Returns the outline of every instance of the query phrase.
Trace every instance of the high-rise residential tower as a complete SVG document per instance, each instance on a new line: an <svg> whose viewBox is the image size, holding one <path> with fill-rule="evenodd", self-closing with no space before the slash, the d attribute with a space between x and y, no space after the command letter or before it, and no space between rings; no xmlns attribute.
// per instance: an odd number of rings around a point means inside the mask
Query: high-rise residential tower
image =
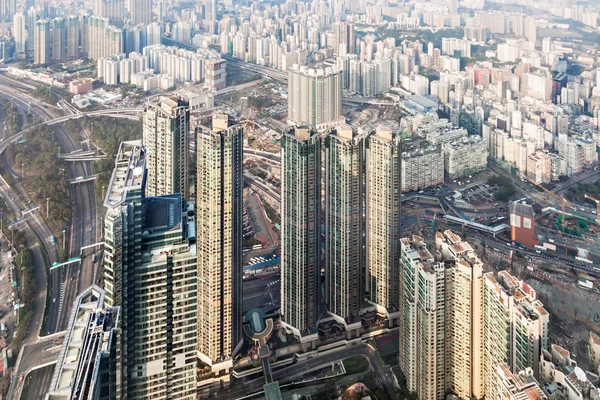
<svg viewBox="0 0 600 400"><path fill-rule="evenodd" d="M316 326L320 316L321 305L320 290L321 258L321 156L322 139L317 132L307 127L295 127L283 134L281 141L281 157L282 163L281 184L281 316L284 326L294 332L295 335L308 338L312 335L317 336Z"/></svg>
<svg viewBox="0 0 600 400"><path fill-rule="evenodd" d="M26 21L24 13L16 13L13 18L13 34L15 41L15 52L19 54L25 54L27 41Z"/></svg>
<svg viewBox="0 0 600 400"><path fill-rule="evenodd" d="M500 384L497 380L496 365L504 363L516 374L529 368L534 372L534 376L539 379L541 353L543 349L549 350L549 315L540 301L536 297L535 291L526 282L518 280L507 271L499 271L497 279L491 274L485 274L484 279L484 285L485 305L484 309L485 321L485 389L486 397L493 398L499 398L498 388Z"/></svg>
<svg viewBox="0 0 600 400"><path fill-rule="evenodd" d="M61 62L60 61L64 60L66 51L67 41L67 31L65 25L65 20L62 18L56 18L53 20L52 41L52 60Z"/></svg>
<svg viewBox="0 0 600 400"><path fill-rule="evenodd" d="M436 235L435 245L445 259L453 263L452 268L448 268L445 273L445 335L447 339L445 348L446 378L446 386L460 397L480 399L484 396L484 358L483 343L484 339L483 284L483 265L469 244L451 231L446 231L443 236L439 231Z"/></svg>
<svg viewBox="0 0 600 400"><path fill-rule="evenodd" d="M67 18L67 24L66 28L67 34L67 44L66 55L69 60L74 60L78 59L80 54L79 50L80 26L79 17L72 15Z"/></svg>
<svg viewBox="0 0 600 400"><path fill-rule="evenodd" d="M46 64L50 62L51 55L50 48L51 38L50 21L46 19L42 19L35 23L34 48L34 64Z"/></svg>
<svg viewBox="0 0 600 400"><path fill-rule="evenodd" d="M210 366L215 374L227 373L233 367L233 357L242 345L242 310L241 303L242 267L243 203L242 199L243 183L242 168L243 146L243 126L233 124L227 115L217 114L212 117L212 126L201 126L197 128L197 158L196 191L198 252L198 354L201 361Z"/></svg>
<svg viewBox="0 0 600 400"><path fill-rule="evenodd" d="M334 127L344 121L342 113L342 101L343 73L335 67L328 67L324 69L315 69L294 65L288 71L288 120L299 126L306 125L314 129L324 129Z"/></svg>
<svg viewBox="0 0 600 400"><path fill-rule="evenodd" d="M106 213L104 225L105 234L104 280L107 306L120 306L121 312L120 375L116 383L121 398L125 396L129 399L195 399L197 387L196 378L197 344L197 270L194 207L183 200L180 193L156 197L146 197L144 192L146 173L146 153L139 141L122 143L116 159L116 164L104 202Z"/></svg>
<svg viewBox="0 0 600 400"><path fill-rule="evenodd" d="M146 183L146 192L148 196L155 196L173 193L182 193L184 198L189 198L189 141L190 117L189 103L175 96L169 97L165 96L147 104L143 119L143 144L147 152L146 161L148 172Z"/></svg>
<svg viewBox="0 0 600 400"><path fill-rule="evenodd" d="M131 16L130 24L134 26L139 24L146 25L152 23L152 0L131 0L130 4L131 4L130 12Z"/></svg>
<svg viewBox="0 0 600 400"><path fill-rule="evenodd" d="M401 194L401 181L400 176L401 166L400 137L388 128L380 127L366 139L366 243L366 283L367 299L378 307L380 311L389 314L397 311L399 296L400 220Z"/></svg>
<svg viewBox="0 0 600 400"><path fill-rule="evenodd" d="M364 290L363 279L363 218L362 214L363 194L363 138L357 136L350 126L345 125L335 128L325 139L325 244L326 302L328 311L350 324L358 321L360 326L359 312L362 302Z"/></svg>
<svg viewBox="0 0 600 400"><path fill-rule="evenodd" d="M27 45L26 52L33 52L35 48L36 25L37 19L37 15L36 11L34 7L30 7L27 11L26 17L27 31Z"/></svg>

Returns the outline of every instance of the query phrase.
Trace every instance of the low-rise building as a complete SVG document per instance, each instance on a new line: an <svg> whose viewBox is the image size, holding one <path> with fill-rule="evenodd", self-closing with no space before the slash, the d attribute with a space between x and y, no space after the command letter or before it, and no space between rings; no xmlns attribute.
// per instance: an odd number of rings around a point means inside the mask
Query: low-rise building
<svg viewBox="0 0 600 400"><path fill-rule="evenodd" d="M499 364L496 371L498 379L498 394L495 398L499 400L545 400L548 398L537 382L533 375L533 370L529 368L516 374L512 372L507 364Z"/></svg>
<svg viewBox="0 0 600 400"><path fill-rule="evenodd" d="M487 145L480 136L467 136L451 142L443 143L442 148L444 159L444 166L446 173L450 179L454 179L466 176L483 171L487 168L488 156L488 152Z"/></svg>
<svg viewBox="0 0 600 400"><path fill-rule="evenodd" d="M82 78L84 79L80 79L72 81L71 81L69 85L69 89L70 93L75 94L82 94L92 90L93 86L93 80L89 78Z"/></svg>

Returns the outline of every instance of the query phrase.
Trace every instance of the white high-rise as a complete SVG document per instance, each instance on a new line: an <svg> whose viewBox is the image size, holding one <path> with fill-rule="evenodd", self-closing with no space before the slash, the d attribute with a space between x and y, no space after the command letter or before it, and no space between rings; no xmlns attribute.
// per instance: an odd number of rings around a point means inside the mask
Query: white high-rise
<svg viewBox="0 0 600 400"><path fill-rule="evenodd" d="M27 39L27 34L25 17L23 13L16 13L13 18L13 34L15 41L15 52L20 54L25 53L26 49Z"/></svg>
<svg viewBox="0 0 600 400"><path fill-rule="evenodd" d="M294 66L289 70L288 77L288 120L299 126L305 125L318 130L333 127L343 121L342 108L342 72L335 67L328 67L324 69L317 69Z"/></svg>

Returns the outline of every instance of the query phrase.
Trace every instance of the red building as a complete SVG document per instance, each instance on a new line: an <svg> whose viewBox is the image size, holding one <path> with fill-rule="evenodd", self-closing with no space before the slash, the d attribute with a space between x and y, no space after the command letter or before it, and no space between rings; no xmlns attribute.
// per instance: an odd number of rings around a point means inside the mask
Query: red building
<svg viewBox="0 0 600 400"><path fill-rule="evenodd" d="M511 238L512 241L520 243L522 245L533 247L539 243L535 235L535 220L532 206L518 202L510 202L510 216Z"/></svg>

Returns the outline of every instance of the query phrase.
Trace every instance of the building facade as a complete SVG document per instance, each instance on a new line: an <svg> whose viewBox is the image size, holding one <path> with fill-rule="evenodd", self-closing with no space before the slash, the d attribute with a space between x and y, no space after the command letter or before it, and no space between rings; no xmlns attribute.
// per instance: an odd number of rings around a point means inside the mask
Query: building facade
<svg viewBox="0 0 600 400"><path fill-rule="evenodd" d="M321 160L322 141L318 133L307 127L296 127L284 133L281 140L281 158L282 162L281 185L281 304L281 316L284 326L300 337L307 338L317 335L316 327L320 316L321 308L320 286L321 262Z"/></svg>
<svg viewBox="0 0 600 400"><path fill-rule="evenodd" d="M335 68L316 69L294 66L288 71L288 120L299 126L306 125L315 129L323 129L337 125L343 120L342 111L342 72Z"/></svg>
<svg viewBox="0 0 600 400"><path fill-rule="evenodd" d="M400 172L401 168L400 137L388 128L380 127L367 138L366 145L366 253L366 285L367 299L385 313L395 312L398 306L399 292L400 223L401 192L400 187L401 181Z"/></svg>
<svg viewBox="0 0 600 400"><path fill-rule="evenodd" d="M148 171L146 182L146 192L148 196L156 196L174 193L182 193L184 198L189 198L189 159L190 115L189 104L185 101L176 97L160 97L156 100L147 104L143 118L143 138L142 143L146 150L146 167Z"/></svg>
<svg viewBox="0 0 600 400"><path fill-rule="evenodd" d="M325 139L325 244L326 302L328 311L346 321L354 323L358 318L364 292L362 268L363 262L363 220L362 215L363 193L363 139L357 136L350 126L340 126L333 130Z"/></svg>
<svg viewBox="0 0 600 400"><path fill-rule="evenodd" d="M42 19L35 22L34 47L34 64L46 64L50 62L51 56L50 46L51 42L51 38L50 21L46 19Z"/></svg>
<svg viewBox="0 0 600 400"><path fill-rule="evenodd" d="M193 206L182 199L181 193L157 197L146 197L144 192L146 172L145 165L145 152L140 141L122 143L104 202L106 213L104 224L105 238L104 277L107 306L120 306L122 339L119 348L121 363L119 369L120 391L130 399L152 398L157 399L194 399L196 395L197 327L197 268Z"/></svg>
<svg viewBox="0 0 600 400"><path fill-rule="evenodd" d="M242 343L242 309L241 305L242 275L242 259L243 209L242 195L243 185L242 165L243 151L243 129L241 125L235 125L225 114L217 114L212 117L211 125L203 125L197 128L197 167L196 190L198 252L198 354L202 362L209 366L214 374L219 374L227 381L229 371L233 365L233 358Z"/></svg>

